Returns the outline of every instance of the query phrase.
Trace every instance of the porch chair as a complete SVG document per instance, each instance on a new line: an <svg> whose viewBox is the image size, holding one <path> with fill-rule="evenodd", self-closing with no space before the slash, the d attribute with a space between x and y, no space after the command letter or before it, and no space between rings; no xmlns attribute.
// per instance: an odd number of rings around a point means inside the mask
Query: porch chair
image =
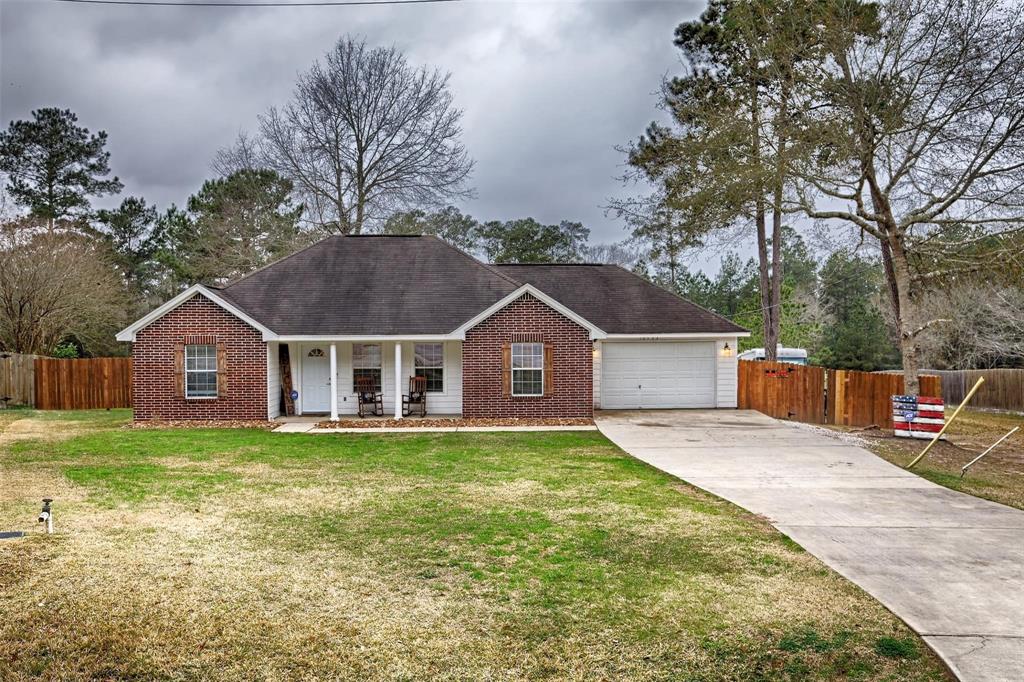
<svg viewBox="0 0 1024 682"><path fill-rule="evenodd" d="M403 416L411 416L414 410L422 417L426 417L426 376L413 376L409 378L409 393L402 398L402 410Z"/></svg>
<svg viewBox="0 0 1024 682"><path fill-rule="evenodd" d="M369 377L357 377L355 381L358 407L358 416L361 418L369 415L376 416L383 416L383 394L375 390L373 379Z"/></svg>

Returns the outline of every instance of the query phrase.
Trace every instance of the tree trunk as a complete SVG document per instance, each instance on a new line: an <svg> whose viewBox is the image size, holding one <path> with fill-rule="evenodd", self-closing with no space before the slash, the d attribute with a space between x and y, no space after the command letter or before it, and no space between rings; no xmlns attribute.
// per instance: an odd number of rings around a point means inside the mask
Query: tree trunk
<svg viewBox="0 0 1024 682"><path fill-rule="evenodd" d="M781 228L782 214L780 206L781 202L781 192L777 192L773 213L770 290L765 312L765 356L768 361L778 361L778 348L780 340L781 298Z"/></svg>
<svg viewBox="0 0 1024 682"><path fill-rule="evenodd" d="M766 213L764 186L759 178L755 202L755 220L757 235L760 298L762 311L765 357L769 361L777 361L777 328L774 324L772 293L773 289L771 278L767 246ZM752 156L755 168L760 169L762 159L761 148L759 107L759 95L756 83L751 85L751 136ZM773 244L773 253L777 246Z"/></svg>
<svg viewBox="0 0 1024 682"><path fill-rule="evenodd" d="M785 164L786 142L785 123L788 88L783 87L782 106L778 114L776 156L772 212L773 210L771 269L771 291L768 305L765 312L765 356L767 360L778 361L777 350L780 339L781 316L782 310L781 297L782 271L782 247L783 194L786 171Z"/></svg>
<svg viewBox="0 0 1024 682"><path fill-rule="evenodd" d="M777 357L773 321L771 299L772 286L769 265L766 225L766 211L763 199L759 197L756 201L755 218L757 233L759 276L759 285L763 324L765 359L769 361L776 361Z"/></svg>
<svg viewBox="0 0 1024 682"><path fill-rule="evenodd" d="M916 303L911 292L912 280L909 263L901 238L890 233L886 242L891 254L893 278L892 282L895 293L895 308L897 312L897 325L904 377L904 394L918 396L920 391L919 376L920 363L917 339L917 325Z"/></svg>

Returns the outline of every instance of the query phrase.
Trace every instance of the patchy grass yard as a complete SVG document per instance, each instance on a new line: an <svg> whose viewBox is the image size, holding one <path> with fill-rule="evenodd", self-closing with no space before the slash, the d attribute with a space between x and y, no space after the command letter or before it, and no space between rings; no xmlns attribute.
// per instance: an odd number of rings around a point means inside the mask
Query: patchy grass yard
<svg viewBox="0 0 1024 682"><path fill-rule="evenodd" d="M940 441L912 471L940 485L1011 506L1024 509L1024 415L1009 413L965 409L947 431L948 441ZM872 451L894 464L904 466L914 459L926 446L927 441L893 437L891 432L876 430L857 432ZM969 469L964 478L960 478L960 469L1015 426L1023 428ZM954 408L946 408L947 420L952 414Z"/></svg>
<svg viewBox="0 0 1024 682"><path fill-rule="evenodd" d="M684 485L625 455L597 433L348 435L282 435L253 430L134 430L119 428L128 413L22 413L0 417L0 530L29 529L30 538L0 541L0 679L605 679L874 679L899 680L945 679L945 672L917 637L889 612L754 516ZM33 526L41 497L53 496L57 535L46 537Z"/></svg>

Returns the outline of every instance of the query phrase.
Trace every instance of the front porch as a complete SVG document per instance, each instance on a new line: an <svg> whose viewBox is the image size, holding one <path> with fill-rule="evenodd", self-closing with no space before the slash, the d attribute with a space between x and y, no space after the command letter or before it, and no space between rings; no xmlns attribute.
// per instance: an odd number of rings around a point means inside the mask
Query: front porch
<svg viewBox="0 0 1024 682"><path fill-rule="evenodd" d="M282 415L277 417L272 420L275 424L285 425L286 424L296 424L315 425L329 419L328 415L305 414L301 415L286 416ZM411 415L402 418L412 423L433 420L452 420L463 419L461 414L429 414L425 417L418 415ZM379 416L368 416L360 419L361 422L371 423L372 422L387 422L394 419L394 414L386 414Z"/></svg>
<svg viewBox="0 0 1024 682"><path fill-rule="evenodd" d="M380 434L385 433L495 432L541 431L594 431L597 427L590 418L537 418L517 419L485 418L467 419L459 415L436 414L424 417L412 416L399 420L389 415L361 418L341 418L337 420L327 420L320 416L308 415L277 418L273 420L275 433L309 433L313 434L354 433Z"/></svg>
<svg viewBox="0 0 1024 682"><path fill-rule="evenodd" d="M280 363L287 360L295 413L285 419L308 418L317 421L358 414L357 377L372 381L376 390L382 395L383 414L372 418L402 419L402 396L408 394L410 376L424 376L427 380L426 405L428 417L460 417L462 410L462 342L448 339L417 338L377 339L315 339L268 343L269 366L277 358L277 367L268 367L268 395L281 395L282 381L287 374ZM284 415L284 404L277 409L277 415ZM273 405L269 413L274 416Z"/></svg>

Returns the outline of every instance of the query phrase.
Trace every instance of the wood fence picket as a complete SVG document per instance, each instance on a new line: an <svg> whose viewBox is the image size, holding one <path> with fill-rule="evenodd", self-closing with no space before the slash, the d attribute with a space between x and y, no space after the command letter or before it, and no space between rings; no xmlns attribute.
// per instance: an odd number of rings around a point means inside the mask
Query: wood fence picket
<svg viewBox="0 0 1024 682"><path fill-rule="evenodd" d="M904 394L903 375L828 369L821 367L759 361L739 361L738 408L753 409L773 417L815 424L832 424L850 426L876 426L883 428L893 428L891 395ZM921 395L942 397L942 379L933 375L921 375Z"/></svg>
<svg viewBox="0 0 1024 682"><path fill-rule="evenodd" d="M103 409L131 407L131 358L123 357L72 359L37 358L34 365L35 405L37 409Z"/></svg>

